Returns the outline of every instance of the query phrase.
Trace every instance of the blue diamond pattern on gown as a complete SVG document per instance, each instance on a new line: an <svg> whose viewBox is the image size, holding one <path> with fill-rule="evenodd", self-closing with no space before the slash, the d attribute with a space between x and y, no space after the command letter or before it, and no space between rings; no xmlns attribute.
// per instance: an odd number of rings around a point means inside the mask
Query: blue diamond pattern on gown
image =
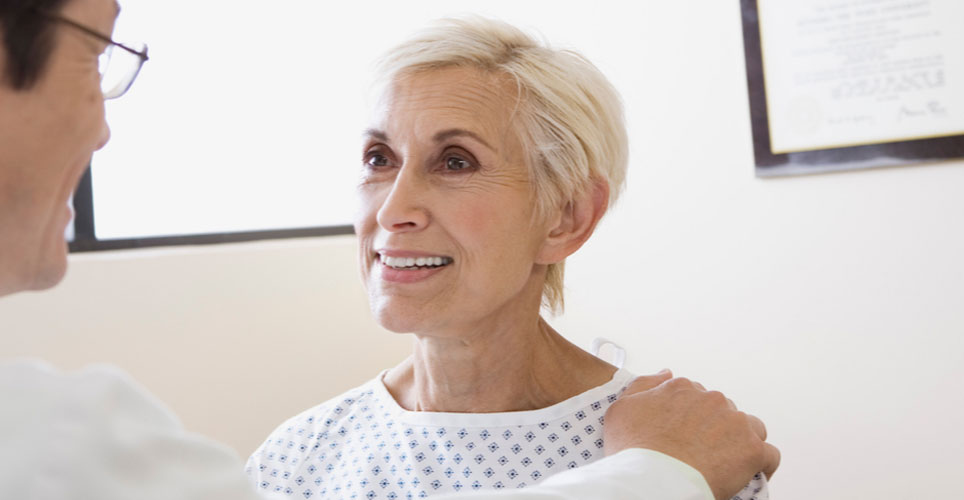
<svg viewBox="0 0 964 500"><path fill-rule="evenodd" d="M409 412L398 406L381 381L383 374L363 385L292 418L277 428L249 459L245 470L259 490L273 492L285 498L320 500L324 499L391 500L425 498L446 493L487 489L524 488L538 483L553 475L603 458L603 415L634 377L630 373L620 369L610 382L548 408L532 411L482 414ZM755 494L759 487L756 480L740 493L741 500L766 500Z"/></svg>

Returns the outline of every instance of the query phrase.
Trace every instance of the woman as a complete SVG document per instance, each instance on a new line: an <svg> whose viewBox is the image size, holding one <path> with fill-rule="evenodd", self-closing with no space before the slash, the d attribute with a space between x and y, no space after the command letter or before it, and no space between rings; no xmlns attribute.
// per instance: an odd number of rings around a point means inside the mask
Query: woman
<svg viewBox="0 0 964 500"><path fill-rule="evenodd" d="M494 21L476 19L445 22L391 51L381 68L385 84L362 149L361 209L356 223L363 280L377 321L391 331L415 334L414 355L366 384L285 422L249 460L249 470L263 489L331 498L410 498L463 490L525 487L556 473L603 457L602 415L633 376L570 344L540 317L541 305L551 310L562 307L563 261L586 241L623 185L627 161L627 140L618 94L594 66L576 54L543 47L513 27ZM766 487L761 479L740 494L746 499Z"/></svg>

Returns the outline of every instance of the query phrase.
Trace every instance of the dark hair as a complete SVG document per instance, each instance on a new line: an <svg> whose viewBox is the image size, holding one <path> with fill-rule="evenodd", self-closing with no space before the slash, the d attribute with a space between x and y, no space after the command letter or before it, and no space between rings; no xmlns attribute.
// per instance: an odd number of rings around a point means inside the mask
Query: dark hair
<svg viewBox="0 0 964 500"><path fill-rule="evenodd" d="M68 0L0 0L0 37L2 37L2 49L5 53L6 65L2 69L2 81L16 90L27 90L42 76L54 46L53 23L43 12L58 12Z"/></svg>

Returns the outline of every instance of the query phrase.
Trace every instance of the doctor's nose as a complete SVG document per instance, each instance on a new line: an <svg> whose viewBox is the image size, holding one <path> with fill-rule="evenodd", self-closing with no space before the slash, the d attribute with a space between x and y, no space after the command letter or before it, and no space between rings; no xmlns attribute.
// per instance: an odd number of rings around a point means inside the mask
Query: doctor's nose
<svg viewBox="0 0 964 500"><path fill-rule="evenodd" d="M103 148L107 144L109 140L111 135L110 128L105 119L104 120L99 141L96 147L95 151Z"/></svg>

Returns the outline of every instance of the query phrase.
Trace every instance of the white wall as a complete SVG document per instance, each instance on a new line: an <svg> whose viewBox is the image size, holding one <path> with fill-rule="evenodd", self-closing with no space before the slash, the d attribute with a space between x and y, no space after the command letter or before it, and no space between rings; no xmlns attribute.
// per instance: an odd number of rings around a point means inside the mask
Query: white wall
<svg viewBox="0 0 964 500"><path fill-rule="evenodd" d="M709 7L704 12L691 15L692 29L661 41L654 37L641 59L658 74L623 89L632 121L633 155L628 193L591 241L568 265L567 314L554 323L584 346L596 334L618 339L630 349L629 366L640 373L669 367L724 391L746 410L762 417L785 458L772 486L775 498L904 499L960 497L959 478L964 464L964 352L964 162L772 180L754 179L738 16L731 4Z"/></svg>
<svg viewBox="0 0 964 500"><path fill-rule="evenodd" d="M611 338L629 349L629 367L641 373L668 367L727 393L743 408L764 418L785 459L771 487L776 499L910 499L959 497L958 477L964 468L964 381L964 195L964 162L763 181L753 178L739 16L735 2L641 2L634 13L642 44L622 63L650 68L624 77L611 63L603 66L625 95L634 144L629 190L591 242L568 264L567 314L553 323L582 346L598 335ZM408 342L381 331L370 321L354 268L352 237L75 256L66 283L54 292L16 297L0 302L0 336L5 354L40 354L67 368L102 359L121 364L180 413L189 427L227 441L246 455L280 419L363 380L402 357Z"/></svg>

